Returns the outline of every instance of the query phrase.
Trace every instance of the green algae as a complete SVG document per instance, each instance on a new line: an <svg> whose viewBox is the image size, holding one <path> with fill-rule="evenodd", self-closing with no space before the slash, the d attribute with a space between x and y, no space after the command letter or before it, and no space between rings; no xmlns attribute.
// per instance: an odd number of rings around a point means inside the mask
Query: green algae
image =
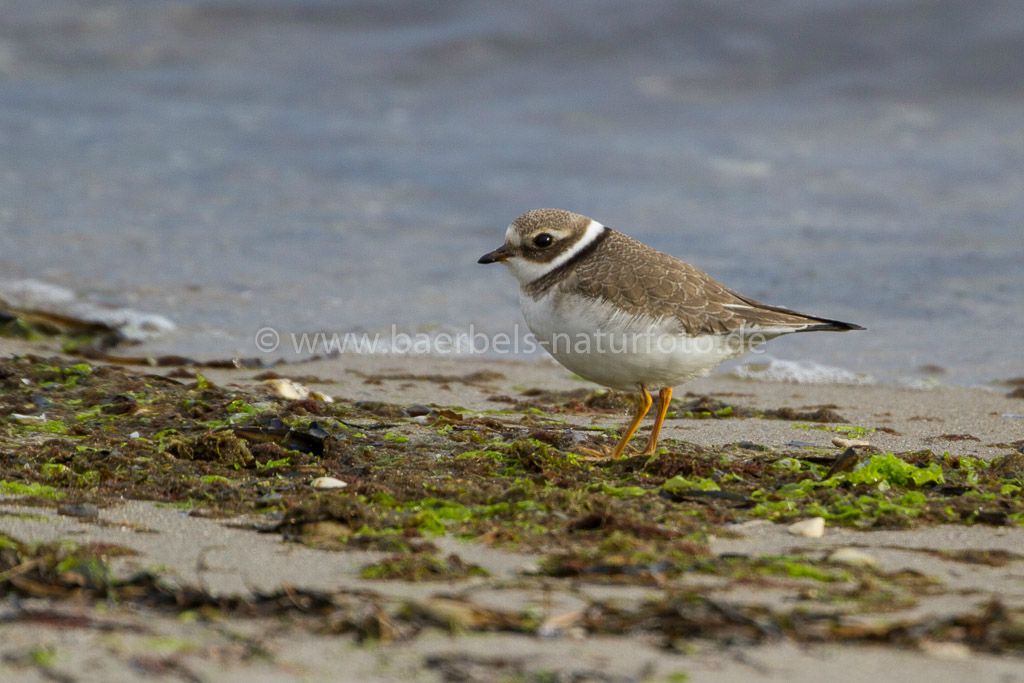
<svg viewBox="0 0 1024 683"><path fill-rule="evenodd" d="M851 439L861 439L874 433L876 429L872 427L844 424L819 424L797 423L792 425L792 429L805 430L811 430L824 431L838 434Z"/></svg>
<svg viewBox="0 0 1024 683"><path fill-rule="evenodd" d="M407 554L395 555L375 563L364 566L360 572L361 578L379 580L399 580L416 582L423 581L454 581L467 579L473 577L486 577L491 574L477 564L467 563L454 553L442 558L430 553L413 553Z"/></svg>
<svg viewBox="0 0 1024 683"><path fill-rule="evenodd" d="M98 595L106 595L117 582L109 564L111 558L136 554L130 549L113 544L95 543L81 544L75 541L63 540L45 543L24 543L12 537L0 534L0 599L11 590L31 593L41 584L48 584L52 587L43 591L47 594L56 588L69 592L85 589ZM27 567L34 582L23 584L18 578Z"/></svg>
<svg viewBox="0 0 1024 683"><path fill-rule="evenodd" d="M228 403L225 409L230 415L252 415L261 413L259 409L242 399L237 399Z"/></svg>
<svg viewBox="0 0 1024 683"><path fill-rule="evenodd" d="M540 574L555 577L579 577L594 581L656 583L656 577L675 573L678 565L692 560L692 546L681 544L671 552L667 550L654 540L639 538L623 529L611 528L593 539L594 543L576 544L571 549L554 552L543 559L538 568ZM705 549L701 548L698 552L703 555Z"/></svg>
<svg viewBox="0 0 1024 683"><path fill-rule="evenodd" d="M599 492L609 496L624 498L629 498L649 495L652 490L639 486L617 486L602 482L602 483L591 486L591 490Z"/></svg>
<svg viewBox="0 0 1024 683"><path fill-rule="evenodd" d="M806 469L812 475L784 483L774 489L761 488L751 492L751 499L756 503L750 510L750 515L779 521L806 516L820 516L831 522L856 526L889 526L906 527L916 519L927 516L936 521L956 521L956 514L949 514L930 493L947 481L947 471L939 461L916 464L890 453L873 454L850 471L836 473L825 480L813 477L815 466ZM781 466L778 461L774 468L798 476L806 470L791 463Z"/></svg>
<svg viewBox="0 0 1024 683"><path fill-rule="evenodd" d="M616 461L581 458L575 451L602 447L601 432L536 421L529 416L492 416L438 408L426 421L412 422L400 406L387 405L387 429L375 427L384 408L372 404L269 401L200 381L188 386L97 365L88 372L51 362L28 363L13 374L31 374L33 366L45 378L78 377L76 384L55 383L49 390L67 412L55 409L52 418L66 424L77 415L76 434L54 434L55 442L20 450L35 466L7 478L90 492L94 496L114 494L206 506L216 513L302 509L314 519L319 513L299 503L313 477L331 475L353 483L344 494L399 517L379 520L383 528L399 528L423 535L487 536L505 544L552 549L566 542L565 520L581 519L599 508L617 520L645 519L654 526L678 529L680 536L707 533L721 523L759 517L782 520L818 513L835 523L856 526L905 526L918 523L1015 523L1023 512L1018 494L1024 481L1020 465L1010 460L1000 470L983 461L926 454L875 454L853 469L823 480L828 467L820 462L836 452L818 448L813 454L738 446L704 449L668 439L656 457L626 457ZM289 430L308 430L314 423L326 431L321 453L297 451L272 438L250 440L267 420L277 420ZM570 399L586 410L618 409L608 396L584 392ZM114 412L96 411L98 395L124 396ZM825 425L831 431L848 434L856 426ZM11 391L24 394L32 390L10 384ZM268 496L278 496L277 503L258 502ZM543 396L534 396L535 405L544 408ZM9 432L8 443L16 443L16 431ZM74 445L59 440L75 436Z"/></svg>
<svg viewBox="0 0 1024 683"><path fill-rule="evenodd" d="M918 467L903 460L890 453L871 456L869 460L850 472L837 475L836 478L854 485L861 484L872 486L886 485L894 487L919 487L929 484L943 484L945 480L941 464L932 462L923 467Z"/></svg>
<svg viewBox="0 0 1024 683"><path fill-rule="evenodd" d="M83 379L93 374L93 367L87 363L76 363L65 365L53 365L39 362L34 369L41 386L47 386L62 385L67 388L75 387Z"/></svg>
<svg viewBox="0 0 1024 683"><path fill-rule="evenodd" d="M576 632L591 636L636 634L679 653L692 648L696 639L715 645L741 645L774 642L783 637L796 643L867 643L913 647L937 642L963 645L977 651L1020 656L1024 611L995 600L951 614L923 615L865 623L858 615L914 606L913 593L935 589L934 581L911 572L886 573L870 568L847 568L797 555L690 559L690 567L748 586L803 586L793 607L731 602L721 591L674 585L658 553L623 531L608 534L591 548L596 558L611 559L603 568L607 579L638 580L663 589L636 601L603 600L578 594L585 605L564 622ZM454 633L508 632L548 637L559 635L558 615L532 609L487 607L466 596L430 592L426 597L404 597L363 590L324 592L292 586L277 591L240 596L213 595L203 588L165 579L155 569L119 579L110 569L110 559L127 551L119 547L67 542L28 544L0 533L0 596L66 598L80 604L113 604L177 615L181 621L282 617L291 626L322 634L350 634L358 642L407 641L432 626ZM430 549L393 555L363 568L361 575L369 580L451 581L488 577L481 568L452 555L442 558ZM191 650L191 642L153 642L155 650ZM548 575L583 576L602 567L575 567L583 573L562 573L552 564ZM682 570L684 554L676 552L667 566ZM809 596L817 596L818 607L808 603Z"/></svg>
<svg viewBox="0 0 1024 683"><path fill-rule="evenodd" d="M276 459L271 459L264 462L255 461L254 463L255 467L259 470L281 469L290 467L292 463L291 457L283 457ZM240 466L244 466L244 462L243 464Z"/></svg>
<svg viewBox="0 0 1024 683"><path fill-rule="evenodd" d="M791 578L806 579L823 582L829 582L849 580L850 576L848 572L841 570L828 571L808 562L787 558L767 558L764 572L781 574Z"/></svg>
<svg viewBox="0 0 1024 683"><path fill-rule="evenodd" d="M736 414L734 407L730 405L726 405L712 410L696 410L672 411L671 417L675 418L679 416L692 419L708 419L713 418L722 419L732 417Z"/></svg>
<svg viewBox="0 0 1024 683"><path fill-rule="evenodd" d="M699 477L688 478L681 475L677 475L664 482L661 486L661 490L671 494L677 495L685 492L694 491L720 491L721 488L718 483L709 478Z"/></svg>
<svg viewBox="0 0 1024 683"><path fill-rule="evenodd" d="M48 485L32 482L28 483L24 482L0 480L0 495L9 496L24 496L44 499L57 500L63 497L64 494L53 487Z"/></svg>
<svg viewBox="0 0 1024 683"><path fill-rule="evenodd" d="M164 451L179 459L203 461L212 461L225 463L233 467L245 467L254 465L254 459L246 441L239 438L229 431L214 431L187 438L173 440Z"/></svg>
<svg viewBox="0 0 1024 683"><path fill-rule="evenodd" d="M842 582L851 580L853 574L845 568L832 566L823 561L814 561L805 557L782 555L775 556L768 555L757 557L727 557L697 562L692 568L703 573L713 574L734 579L748 579L760 576L770 576L809 580L824 583Z"/></svg>
<svg viewBox="0 0 1024 683"><path fill-rule="evenodd" d="M50 668L57 663L57 655L56 651L53 647L45 646L39 646L31 649L29 653L29 657L35 666L45 669Z"/></svg>
<svg viewBox="0 0 1024 683"><path fill-rule="evenodd" d="M60 435L65 435L69 433L69 428L64 421L51 419L42 421L30 421L20 423L20 429L27 432L46 433Z"/></svg>
<svg viewBox="0 0 1024 683"><path fill-rule="evenodd" d="M363 569L362 576L376 580L459 580L481 575L454 565L436 550L442 536L472 539L478 544L539 554L538 574L581 582L611 582L671 588L693 571L714 574L721 580L756 585L798 585L848 609L880 611L914 601L915 580L835 565L823 558L798 555L732 560L711 559L707 539L728 533L726 525L759 517L781 522L820 514L832 524L860 528L910 528L928 524L1018 524L1024 521L1024 458L1010 454L988 461L931 452L865 454L853 469L826 478L839 451L739 444L708 448L666 438L658 455L600 459L580 455L609 445L604 428L581 428L528 414L552 412L541 395L520 410L486 414L435 407L413 421L401 405L269 400L261 393L199 382L189 385L98 365L88 374L63 371L65 361L46 360L36 376L30 360L11 360L8 380L0 379L10 409L28 403L45 375L48 417L69 426L67 434L27 437L19 425L4 421L0 430L0 478L54 493L100 504L125 497L154 500L206 515L260 514L262 530L272 529L287 539L335 551L368 550L387 552L388 557ZM644 612L624 614L607 607L592 608L601 617L580 626L590 633L612 632L614 625L651 629L667 638L679 627L660 610L701 609L703 598L671 596ZM556 413L611 413L619 409L608 397L583 393L554 407ZM315 424L323 430L319 452L295 448L279 434L309 431ZM81 562L72 568L102 590L122 590L94 566ZM335 476L350 484L344 491L317 492L309 484L318 476ZM828 431L853 436L859 427L829 424ZM714 634L715 612L710 609L700 622ZM38 384L30 388L10 379L27 376ZM422 617L388 616L406 625ZM779 616L778 629L800 631ZM531 628L517 616L515 628Z"/></svg>
<svg viewBox="0 0 1024 683"><path fill-rule="evenodd" d="M51 481L61 481L66 480L75 473L67 465L60 463L44 463L40 468L40 475L44 480Z"/></svg>

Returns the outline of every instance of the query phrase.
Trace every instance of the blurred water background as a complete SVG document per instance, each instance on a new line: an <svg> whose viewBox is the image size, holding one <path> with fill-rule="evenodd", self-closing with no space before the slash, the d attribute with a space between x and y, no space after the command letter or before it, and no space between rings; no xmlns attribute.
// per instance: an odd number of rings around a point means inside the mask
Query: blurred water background
<svg viewBox="0 0 1024 683"><path fill-rule="evenodd" d="M179 326L143 349L203 356L254 355L253 333L266 324L284 331L419 330L508 330L520 320L513 279L499 268L477 266L476 257L499 244L508 221L527 208L553 206L577 210L698 265L748 296L866 325L869 333L797 336L772 342L772 358L820 362L887 381L914 381L924 363L947 369L941 381L974 385L1024 372L1024 2L979 0L557 1L514 2L263 0L2 1L0 21L0 279L34 278L74 289L89 300L159 312Z"/></svg>

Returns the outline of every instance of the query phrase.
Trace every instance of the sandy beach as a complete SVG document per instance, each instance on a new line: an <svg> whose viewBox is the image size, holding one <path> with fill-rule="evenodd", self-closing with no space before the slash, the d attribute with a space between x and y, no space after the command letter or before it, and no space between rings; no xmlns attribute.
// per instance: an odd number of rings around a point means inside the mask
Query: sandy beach
<svg viewBox="0 0 1024 683"><path fill-rule="evenodd" d="M369 2L361 0L12 0L0 18L0 494L0 681L422 681L426 683L680 683L684 681L1024 681L1024 367L1021 356L1024 63L1024 3L963 0L589 3ZM586 383L532 347L549 332L594 332L595 345L648 325L713 342L744 320L760 335L800 329L727 361L710 376L675 388L656 450L649 417L621 457L612 458L636 398ZM636 363L569 364L614 386L675 381L661 352ZM395 350L455 347L474 355L400 354ZM726 287L722 289L656 251L684 261Z"/></svg>
<svg viewBox="0 0 1024 683"><path fill-rule="evenodd" d="M229 468L210 475L212 463L164 441L142 449L154 470L193 457L196 477L236 493L198 499L197 489L106 488L121 475L104 473L97 484L57 477L32 460L35 447L91 449L90 417L41 437L21 411L4 414L4 482L51 484L19 495L9 485L0 505L0 539L7 539L7 564L0 568L0 679L128 681L147 674L189 680L541 681L876 680L897 671L937 681L1020 680L1024 641L1024 533L1019 496L1024 403L1001 390L774 384L715 376L686 385L665 431L665 449L649 463L632 455L621 467L574 455L572 444L601 446L626 419L621 406L604 409L589 386L548 361L500 361L464 358L351 356L275 368L275 372L334 399L325 450L287 465L244 465L239 475L284 483L281 493L248 499ZM821 536L793 534L792 522L841 509L835 499L801 502L781 513L736 480L769 462L762 489L816 478L855 441L856 473L890 452L924 472L942 471L941 483L908 484L896 513L874 506L855 522L830 517ZM236 409L243 397L261 414L316 413L310 402L273 397L262 369L195 369L130 367L108 369L23 342L2 340L5 382L28 380L43 367L83 373L70 392L100 381L158 383L151 374L170 375L169 390L222 392ZM520 458L494 471L494 482L534 482L546 512L474 519L509 497L489 491L488 506L472 505L477 459ZM411 506L375 488L388 469L422 474L432 502ZM1001 498L961 471L970 462L997 463ZM398 515L379 525L406 525L397 537L369 528L374 504ZM901 485L885 480L856 488L863 496L898 494ZM147 431L142 389L126 416ZM334 476L348 487L318 492L309 483L317 476ZM464 490L465 515L454 498L439 507L440 490ZM40 546L62 559L49 573ZM349 506L363 500L361 532ZM77 564L71 546L82 549L94 564ZM83 415L88 398L67 400ZM71 458L61 466L76 472L85 465ZM686 490L670 489L671 471ZM360 433L336 434L345 423ZM60 412L54 399L47 424ZM720 463L705 472L701 459ZM263 451L250 443L257 464Z"/></svg>

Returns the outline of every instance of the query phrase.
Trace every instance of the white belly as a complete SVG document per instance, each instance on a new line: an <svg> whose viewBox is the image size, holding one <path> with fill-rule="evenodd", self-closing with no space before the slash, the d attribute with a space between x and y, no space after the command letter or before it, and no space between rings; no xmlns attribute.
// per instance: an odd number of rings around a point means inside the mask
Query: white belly
<svg viewBox="0 0 1024 683"><path fill-rule="evenodd" d="M696 377L705 375L722 362L750 349L743 340L710 335L694 337L684 335L673 321L627 315L608 303L571 295L561 296L556 293L549 293L538 300L521 293L521 306L525 320L540 345L562 364L573 372L595 383L621 390L635 390L640 384L652 388L672 387Z"/></svg>

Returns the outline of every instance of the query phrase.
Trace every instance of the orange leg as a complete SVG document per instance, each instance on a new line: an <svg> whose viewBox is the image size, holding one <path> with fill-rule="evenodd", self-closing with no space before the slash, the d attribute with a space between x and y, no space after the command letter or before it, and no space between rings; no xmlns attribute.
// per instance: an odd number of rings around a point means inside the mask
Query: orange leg
<svg viewBox="0 0 1024 683"><path fill-rule="evenodd" d="M652 429L648 443L642 454L650 456L655 454L657 447L658 438L671 401L673 391L671 387L667 387L660 390L659 395L659 408Z"/></svg>
<svg viewBox="0 0 1024 683"><path fill-rule="evenodd" d="M645 386L640 386L641 393L640 400L637 411L634 416L625 433L615 448L612 454L612 458L617 458L621 456L625 450L628 443L634 435L653 404L653 399Z"/></svg>

